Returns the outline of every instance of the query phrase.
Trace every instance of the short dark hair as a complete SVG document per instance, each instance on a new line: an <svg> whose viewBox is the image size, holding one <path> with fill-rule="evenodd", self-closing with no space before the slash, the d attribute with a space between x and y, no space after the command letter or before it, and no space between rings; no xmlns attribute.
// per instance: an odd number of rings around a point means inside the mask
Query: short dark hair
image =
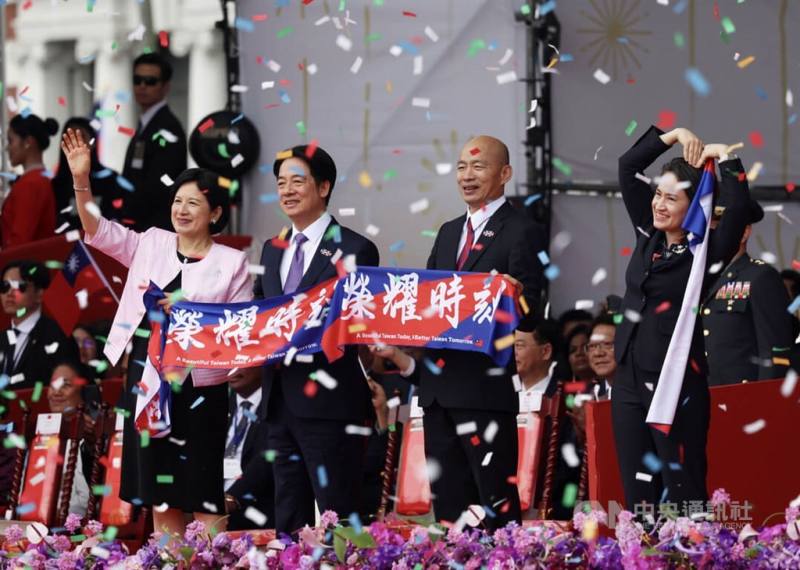
<svg viewBox="0 0 800 570"><path fill-rule="evenodd" d="M99 389L96 383L97 373L93 367L83 364L81 361L74 358L65 358L56 362L52 369L53 371L60 366L66 366L72 369L79 378L86 380L86 384L82 385L80 392L81 398L85 406L92 402L101 403L101 397Z"/></svg>
<svg viewBox="0 0 800 570"><path fill-rule="evenodd" d="M160 69L160 80L165 83L170 81L173 73L172 67L168 60L158 53L154 52L149 53L144 53L135 58L133 65L134 70L139 65L143 64L150 65L157 65Z"/></svg>
<svg viewBox="0 0 800 570"><path fill-rule="evenodd" d="M590 332L590 340L591 338L591 333L594 331L595 327L603 325L612 326L616 328L616 324L613 314L605 312L599 315L594 319L589 328Z"/></svg>
<svg viewBox="0 0 800 570"><path fill-rule="evenodd" d="M305 163L318 186L327 180L330 184L329 192L325 199L326 206L328 205L333 191L337 176L337 172L334 160L325 150L320 147L313 148L308 145L299 145L281 153L282 156L274 161L273 168L273 172L276 178L278 177L281 165L287 158L297 158Z"/></svg>
<svg viewBox="0 0 800 570"><path fill-rule="evenodd" d="M12 260L3 267L0 277L5 278L5 274L11 269L18 268L22 279L33 284L36 289L43 290L48 288L50 284L50 274L45 265L38 261L32 260Z"/></svg>
<svg viewBox="0 0 800 570"><path fill-rule="evenodd" d="M697 187L700 181L702 174L702 169L693 167L682 157L676 157L662 166L661 174L663 175L668 172L673 173L680 182L689 182L691 185L685 191L690 201L693 199Z"/></svg>
<svg viewBox="0 0 800 570"><path fill-rule="evenodd" d="M593 321L593 315L588 311L581 309L569 309L561 314L558 319L558 323L562 330L566 323L572 321Z"/></svg>
<svg viewBox="0 0 800 570"><path fill-rule="evenodd" d="M55 119L49 117L43 120L37 115L31 113L24 116L20 114L14 116L9 123L9 128L22 138L32 137L35 141L39 149L43 151L49 147L50 141L50 137L54 135L58 132L59 124Z"/></svg>
<svg viewBox="0 0 800 570"><path fill-rule="evenodd" d="M532 334L537 343L542 344L551 344L554 356L561 349L561 338L560 327L557 322L550 319L545 319L530 317L523 317L520 321L516 330L520 332Z"/></svg>
<svg viewBox="0 0 800 570"><path fill-rule="evenodd" d="M217 221L211 224L209 230L212 235L219 233L227 226L230 214L230 198L227 190L219 185L219 176L208 169L200 168L191 168L182 172L175 180L171 188L170 199L170 208L180 187L188 183L195 183L206 198L212 212L216 207L221 207L222 212Z"/></svg>
<svg viewBox="0 0 800 570"><path fill-rule="evenodd" d="M568 349L571 342L576 336L583 334L589 338L591 334L590 327L582 324L574 327L565 337L564 346Z"/></svg>

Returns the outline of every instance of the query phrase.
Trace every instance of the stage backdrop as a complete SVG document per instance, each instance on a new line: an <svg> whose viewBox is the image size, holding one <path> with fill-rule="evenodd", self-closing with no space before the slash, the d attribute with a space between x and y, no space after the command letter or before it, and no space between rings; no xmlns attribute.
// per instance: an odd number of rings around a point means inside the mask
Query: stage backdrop
<svg viewBox="0 0 800 570"><path fill-rule="evenodd" d="M509 143L515 176L507 191L515 194L515 183L525 182L524 148L517 142L524 139L527 120L524 84L513 79L525 76L524 26L514 22L514 10L520 3L513 0L414 0L396 1L352 0L340 3L334 0L264 2L260 0L238 1L239 25L244 112L256 123L262 136L261 169L246 178L244 230L253 234L257 247L287 223L279 209L271 166L277 151L316 139L334 158L340 175L329 208L341 224L374 236L384 265L424 266L438 225L464 211L455 180L455 163L461 146L474 134L491 134Z"/></svg>

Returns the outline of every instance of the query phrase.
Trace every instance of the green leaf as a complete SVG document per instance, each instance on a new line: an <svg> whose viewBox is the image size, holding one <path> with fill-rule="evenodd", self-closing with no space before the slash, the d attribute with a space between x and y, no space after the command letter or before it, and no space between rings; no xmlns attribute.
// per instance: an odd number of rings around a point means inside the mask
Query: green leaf
<svg viewBox="0 0 800 570"><path fill-rule="evenodd" d="M336 533L334 535L334 550L338 560L343 564L345 563L346 545L346 541L340 534Z"/></svg>
<svg viewBox="0 0 800 570"><path fill-rule="evenodd" d="M192 547L185 546L187 547L181 547L179 551L182 557L187 561L191 560L192 557L195 551Z"/></svg>
<svg viewBox="0 0 800 570"><path fill-rule="evenodd" d="M351 541L356 547L361 548L373 548L377 546L372 536L366 531L356 535Z"/></svg>

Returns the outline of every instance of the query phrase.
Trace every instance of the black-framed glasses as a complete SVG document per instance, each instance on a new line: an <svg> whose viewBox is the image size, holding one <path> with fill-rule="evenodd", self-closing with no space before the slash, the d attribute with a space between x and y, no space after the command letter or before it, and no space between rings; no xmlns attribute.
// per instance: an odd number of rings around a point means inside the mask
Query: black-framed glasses
<svg viewBox="0 0 800 570"><path fill-rule="evenodd" d="M614 350L614 343L609 341L603 341L601 342L593 342L585 345L585 350L587 353L602 350L605 352L609 352Z"/></svg>
<svg viewBox="0 0 800 570"><path fill-rule="evenodd" d="M133 77L133 84L138 85L143 84L147 86L155 86L162 80L158 77L152 76L147 76L135 74Z"/></svg>
<svg viewBox="0 0 800 570"><path fill-rule="evenodd" d="M22 293L26 291L28 284L26 281L20 280L2 280L0 283L0 293L4 294L9 292L12 288L18 290Z"/></svg>

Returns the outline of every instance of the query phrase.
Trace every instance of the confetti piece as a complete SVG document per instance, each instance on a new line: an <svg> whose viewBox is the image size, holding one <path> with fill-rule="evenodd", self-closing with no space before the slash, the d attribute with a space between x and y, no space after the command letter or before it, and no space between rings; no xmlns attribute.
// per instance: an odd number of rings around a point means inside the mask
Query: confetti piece
<svg viewBox="0 0 800 570"><path fill-rule="evenodd" d="M430 205L428 198L423 198L410 204L409 209L412 214L417 214L424 211L428 209Z"/></svg>
<svg viewBox="0 0 800 570"><path fill-rule="evenodd" d="M144 448L148 447L150 442L150 434L148 430L144 430L140 432L140 445L143 449Z"/></svg>
<svg viewBox="0 0 800 570"><path fill-rule="evenodd" d="M327 471L324 465L319 465L317 468L317 476L318 482L321 488L326 488L328 485L328 478Z"/></svg>
<svg viewBox="0 0 800 570"><path fill-rule="evenodd" d="M516 72L514 70L499 74L495 77L498 85L504 85L510 83L517 82L517 77Z"/></svg>
<svg viewBox="0 0 800 570"><path fill-rule="evenodd" d="M495 350L500 351L504 350L510 347L514 344L515 339L513 334L509 334L501 338L495 339L494 344Z"/></svg>
<svg viewBox="0 0 800 570"><path fill-rule="evenodd" d="M245 518L251 521L258 527L263 527L267 521L267 516L253 506L249 506L245 509L244 514Z"/></svg>
<svg viewBox="0 0 800 570"><path fill-rule="evenodd" d="M684 77L696 94L705 97L709 95L711 89L710 85L700 70L696 68L691 67L686 69Z"/></svg>
<svg viewBox="0 0 800 570"><path fill-rule="evenodd" d="M345 51L350 51L352 48L352 40L346 36L340 33L336 40L336 45L340 48Z"/></svg>
<svg viewBox="0 0 800 570"><path fill-rule="evenodd" d="M430 98L414 97L412 100L412 107L426 108L426 109L430 107Z"/></svg>
<svg viewBox="0 0 800 570"><path fill-rule="evenodd" d="M562 456L569 467L575 468L580 464L580 460L574 444L572 443L565 443L561 448Z"/></svg>
<svg viewBox="0 0 800 570"><path fill-rule="evenodd" d="M762 418L750 423L743 426L743 431L750 435L756 433L760 431L766 427L766 421Z"/></svg>
<svg viewBox="0 0 800 570"><path fill-rule="evenodd" d="M209 118L201 124L198 128L198 130L201 134L208 130L209 129L214 126L214 122L212 118Z"/></svg>
<svg viewBox="0 0 800 570"><path fill-rule="evenodd" d="M363 58L359 56L358 56L351 66L350 68L350 72L354 74L358 73L361 67L363 62Z"/></svg>
<svg viewBox="0 0 800 570"><path fill-rule="evenodd" d="M345 432L350 435L359 435L367 437L371 436L372 432L371 428L363 426L348 424L345 428Z"/></svg>
<svg viewBox="0 0 800 570"><path fill-rule="evenodd" d="M562 504L566 507L572 507L575 505L577 498L578 488L575 483L567 483L564 488L564 491L562 497Z"/></svg>
<svg viewBox="0 0 800 570"><path fill-rule="evenodd" d="M370 224L366 227L365 231L367 234L373 237L377 236L379 234L380 230L378 227L372 224Z"/></svg>
<svg viewBox="0 0 800 570"><path fill-rule="evenodd" d="M237 30L249 32L252 32L256 29L252 21L241 17L237 17L234 22L234 25Z"/></svg>
<svg viewBox="0 0 800 570"><path fill-rule="evenodd" d="M753 147L758 148L763 147L764 143L762 134L758 131L751 131L748 136L750 142Z"/></svg>
<svg viewBox="0 0 800 570"><path fill-rule="evenodd" d="M753 164L748 172L746 177L749 182L754 182L758 177L763 167L763 163L758 161Z"/></svg>
<svg viewBox="0 0 800 570"><path fill-rule="evenodd" d="M638 125L637 121L632 119L624 131L627 136L631 136L636 129Z"/></svg>
<svg viewBox="0 0 800 570"><path fill-rule="evenodd" d="M362 171L359 175L359 184L364 188L368 188L372 186L372 180L370 174L366 171Z"/></svg>
<svg viewBox="0 0 800 570"><path fill-rule="evenodd" d="M568 177L572 175L572 167L563 162L559 157L553 157L552 162L553 166L557 169L563 174Z"/></svg>
<svg viewBox="0 0 800 570"><path fill-rule="evenodd" d="M439 37L436 33L430 26L426 26L424 30L425 35L434 43L438 42L439 38Z"/></svg>
<svg viewBox="0 0 800 570"><path fill-rule="evenodd" d="M470 421L456 425L456 433L459 435L464 435L477 432L477 425L475 421Z"/></svg>
<svg viewBox="0 0 800 570"><path fill-rule="evenodd" d="M604 72L603 70L598 68L593 75L594 79L601 83L601 84L605 85L610 82L611 79L609 75Z"/></svg>
<svg viewBox="0 0 800 570"><path fill-rule="evenodd" d="M783 382L782 382L780 390L781 394L784 398L789 398L794 391L798 383L798 373L791 369L787 371L787 372Z"/></svg>
<svg viewBox="0 0 800 570"><path fill-rule="evenodd" d="M634 479L642 481L650 483L654 477L650 474L641 472L637 472Z"/></svg>
<svg viewBox="0 0 800 570"><path fill-rule="evenodd" d="M747 67L755 61L755 57L753 56L749 56L737 62L737 66L741 69L743 69Z"/></svg>
<svg viewBox="0 0 800 570"><path fill-rule="evenodd" d="M205 399L205 397L204 396L200 396L191 404L190 409L195 409L202 404Z"/></svg>

